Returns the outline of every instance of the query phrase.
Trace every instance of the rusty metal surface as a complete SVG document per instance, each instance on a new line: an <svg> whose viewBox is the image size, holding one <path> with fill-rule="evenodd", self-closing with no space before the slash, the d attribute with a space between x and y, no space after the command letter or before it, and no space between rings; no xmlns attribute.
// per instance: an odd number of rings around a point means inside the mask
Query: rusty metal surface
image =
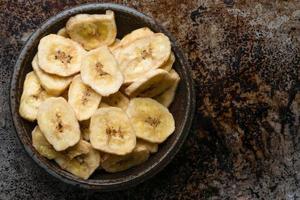
<svg viewBox="0 0 300 200"><path fill-rule="evenodd" d="M83 3L88 1L1 1L0 2L0 60L1 64L0 71L0 153L0 199L127 199L300 199L300 130L300 4L299 0L246 0L205 0L125 1L114 2L128 5L153 17L167 28L178 40L189 59L193 72L197 96L197 110L192 130L185 144L171 164L155 177L136 187L126 191L99 194L73 188L52 178L32 162L20 145L13 130L8 104L9 83L12 73L14 63L23 43L31 32L47 18L66 8Z"/></svg>

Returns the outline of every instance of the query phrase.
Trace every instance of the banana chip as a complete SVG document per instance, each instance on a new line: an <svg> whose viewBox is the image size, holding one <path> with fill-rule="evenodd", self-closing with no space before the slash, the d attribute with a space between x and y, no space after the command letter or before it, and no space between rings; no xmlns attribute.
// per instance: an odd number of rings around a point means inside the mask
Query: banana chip
<svg viewBox="0 0 300 200"><path fill-rule="evenodd" d="M125 46L129 44L138 39L145 37L151 36L155 33L153 32L149 29L150 28L144 27L142 28L137 29L126 35L121 39L118 45L119 46Z"/></svg>
<svg viewBox="0 0 300 200"><path fill-rule="evenodd" d="M67 32L66 28L64 28L66 27L62 28L57 32L57 36L58 35L62 36L66 38L70 38L70 37Z"/></svg>
<svg viewBox="0 0 300 200"><path fill-rule="evenodd" d="M170 55L171 50L171 46L170 41L167 36L161 33L156 33L149 37L143 37L139 39L135 40L127 45L122 45L115 49L113 52L119 64L120 68L123 73L125 79L124 82L129 83L133 82L142 77L147 72L152 69L158 68L167 61Z"/></svg>
<svg viewBox="0 0 300 200"><path fill-rule="evenodd" d="M90 144L87 142L83 140L80 140L76 145L69 148L63 152L62 152L66 158L70 159L70 160L74 158L83 154L87 154L90 150Z"/></svg>
<svg viewBox="0 0 300 200"><path fill-rule="evenodd" d="M115 22L114 13L113 11L106 11L106 14L79 14L75 16L70 18L67 23L66 26L67 31L71 38L79 43L87 50L91 50L97 48L102 45L110 45L115 41L117 30Z"/></svg>
<svg viewBox="0 0 300 200"><path fill-rule="evenodd" d="M87 53L82 63L81 68L81 77L84 83L88 85L98 93L103 96L107 96L114 93L118 91L121 86L123 82L123 76L114 57L106 46L103 46L91 51Z"/></svg>
<svg viewBox="0 0 300 200"><path fill-rule="evenodd" d="M75 74L79 72L82 59L85 53L84 49L77 43L67 38L57 35L51 34L42 38L38 46L38 63L41 69L48 73L66 77Z"/></svg>
<svg viewBox="0 0 300 200"><path fill-rule="evenodd" d="M36 72L31 72L27 74L24 82L23 91L21 98L20 106L19 109L20 116L27 120L32 121L36 120L39 106L45 100L51 96L43 89L39 80L35 73Z"/></svg>
<svg viewBox="0 0 300 200"><path fill-rule="evenodd" d="M127 111L127 113L131 121L135 131L137 137L153 143L161 143L165 141L175 130L175 123L174 119L172 115L167 108L162 105L156 101L150 98L135 98L130 101Z"/></svg>
<svg viewBox="0 0 300 200"><path fill-rule="evenodd" d="M111 94L110 96L106 97L103 98L103 102L110 106L114 107L118 107L124 110L126 110L128 106L129 102L129 100L125 95L120 92L116 92L118 93Z"/></svg>
<svg viewBox="0 0 300 200"><path fill-rule="evenodd" d="M128 86L125 90L125 92L128 96L133 97L139 96L142 97L153 97L160 94L169 88L176 82L177 78L173 73L168 73L167 71L160 69L156 69L150 71L144 75L145 76L139 79L135 82Z"/></svg>
<svg viewBox="0 0 300 200"><path fill-rule="evenodd" d="M166 63L163 64L160 68L164 70L169 71L171 70L173 65L175 61L175 56L173 52L171 52L170 56L166 62Z"/></svg>
<svg viewBox="0 0 300 200"><path fill-rule="evenodd" d="M88 145L88 149L89 149L88 153L77 156L70 160L68 157L64 156L60 156L56 158L55 159L56 163L63 169L83 179L88 179L93 172L99 167L100 161L100 153L93 149L89 143L87 143Z"/></svg>
<svg viewBox="0 0 300 200"><path fill-rule="evenodd" d="M146 148L150 153L156 153L158 150L158 144L156 143L152 143L141 139L137 139L137 143L136 146L142 146Z"/></svg>
<svg viewBox="0 0 300 200"><path fill-rule="evenodd" d="M175 96L177 87L180 81L180 78L176 71L172 69L170 72L170 74L176 78L176 80L171 87L161 94L153 98L156 100L160 103L166 107L169 107L173 101Z"/></svg>
<svg viewBox="0 0 300 200"><path fill-rule="evenodd" d="M97 109L101 100L101 96L97 93L91 88L82 82L81 77L82 76L78 75L73 78L73 79L69 89L68 96L68 102L72 107L75 112L77 119L80 121L89 119Z"/></svg>
<svg viewBox="0 0 300 200"><path fill-rule="evenodd" d="M53 147L47 140L42 132L38 126L36 126L32 132L32 139L33 147L43 156L49 159L54 159L60 156L65 156L66 158L71 160L77 156L88 153L90 149L89 150L90 145L89 143L82 140L81 140L74 146L67 149L68 150L57 152Z"/></svg>
<svg viewBox="0 0 300 200"><path fill-rule="evenodd" d="M108 107L106 108L101 108L91 117L90 128L90 141L93 148L109 153L120 155L124 155L130 153L134 148L136 144L136 138L135 133L126 113L122 109L114 107Z"/></svg>
<svg viewBox="0 0 300 200"><path fill-rule="evenodd" d="M123 171L135 166L136 166L144 162L148 159L150 155L149 151L145 146L141 146L137 145L134 150L130 153L126 155L122 156L118 155L108 154L104 155L104 157L102 161L101 166L105 171L112 173Z"/></svg>
<svg viewBox="0 0 300 200"><path fill-rule="evenodd" d="M42 86L48 93L52 95L57 96L63 93L70 84L72 79L72 77L62 77L44 72L38 65L38 60L37 56L35 56L32 62L32 67L38 78Z"/></svg>
<svg viewBox="0 0 300 200"><path fill-rule="evenodd" d="M43 134L38 126L36 126L32 132L32 143L34 148L43 156L49 159L53 159L59 156L60 154L60 153L56 151L53 147L47 140Z"/></svg>
<svg viewBox="0 0 300 200"><path fill-rule="evenodd" d="M39 107L37 117L37 121L39 126L41 130L44 134L46 138L53 146L56 151L62 151L78 143L80 139L80 131L79 124L77 120L74 112L71 106L67 102L64 98L60 97L51 97L44 101Z"/></svg>

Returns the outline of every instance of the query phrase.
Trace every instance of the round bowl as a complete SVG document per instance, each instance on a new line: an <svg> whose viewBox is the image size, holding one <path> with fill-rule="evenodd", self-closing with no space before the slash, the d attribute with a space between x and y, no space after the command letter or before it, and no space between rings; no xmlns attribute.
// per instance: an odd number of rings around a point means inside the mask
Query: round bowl
<svg viewBox="0 0 300 200"><path fill-rule="evenodd" d="M113 4L86 4L63 11L52 17L44 23L33 33L24 46L17 60L15 65L11 83L10 98L11 113L17 134L26 151L33 160L46 171L55 177L66 183L84 188L105 191L125 189L140 183L153 176L163 169L174 157L187 137L191 124L194 112L195 102L194 92L191 75L188 63L182 52L175 42L175 39L160 25L151 18L133 9L124 6ZM140 165L125 171L111 174L100 171L96 171L88 180L84 180L73 175L61 169L56 163L45 158L38 153L32 145L31 138L31 132L35 124L27 121L21 118L18 112L25 76L28 72L32 71L31 62L37 51L37 47L40 39L44 36L51 33L55 33L62 28L70 17L80 13L100 14L109 9L114 11L118 30L117 37L121 38L135 29L142 27L148 27L156 32L161 32L167 35L171 39L172 47L176 57L176 61L174 67L181 79L176 95L175 99L170 108L170 110L175 119L176 126L175 131L164 143L159 146L159 151L151 156L147 161Z"/></svg>

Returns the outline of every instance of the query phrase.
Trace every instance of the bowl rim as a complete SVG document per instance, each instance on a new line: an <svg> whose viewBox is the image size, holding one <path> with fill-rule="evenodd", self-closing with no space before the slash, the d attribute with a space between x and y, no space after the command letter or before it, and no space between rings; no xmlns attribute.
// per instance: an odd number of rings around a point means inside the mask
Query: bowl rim
<svg viewBox="0 0 300 200"><path fill-rule="evenodd" d="M11 78L10 91L10 109L13 120L14 129L20 142L27 153L35 162L38 165L50 174L65 183L83 188L101 191L109 191L125 189L136 185L152 177L166 167L178 152L185 140L190 130L194 115L195 107L195 93L193 83L192 74L188 62L175 39L167 30L152 18L134 9L124 5L111 3L88 3L66 9L50 17L37 28L28 39L23 46L15 63L13 74ZM79 179L74 179L62 170L58 174L58 172L50 168L41 160L37 156L24 141L25 140L21 137L23 129L19 127L19 123L16 114L18 111L16 110L17 98L15 94L15 88L17 88L17 78L22 66L22 64L28 51L32 48L34 41L46 30L58 22L63 18L72 16L78 13L101 10L106 10L109 9L121 12L140 18L165 34L169 37L173 48L177 57L181 58L184 70L183 73L187 80L188 95L187 108L188 108L183 119L183 127L169 149L161 156L157 162L152 165L145 167L140 173L128 176L127 178L120 178L116 180L102 181L99 180L95 181Z"/></svg>

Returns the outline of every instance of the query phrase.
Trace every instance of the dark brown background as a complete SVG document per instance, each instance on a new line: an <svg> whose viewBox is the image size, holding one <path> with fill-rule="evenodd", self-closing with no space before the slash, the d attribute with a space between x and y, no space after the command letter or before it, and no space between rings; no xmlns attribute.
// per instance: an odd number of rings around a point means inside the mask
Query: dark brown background
<svg viewBox="0 0 300 200"><path fill-rule="evenodd" d="M27 155L16 138L9 111L9 84L15 61L24 42L33 31L46 19L62 10L89 1L22 1L0 1L0 142L0 199L48 199L52 200L71 199L222 199L300 199L300 80L300 0L294 0L221 0L169 0L113 1L132 7L153 17L167 28L178 40L190 62L195 83L197 99L197 109L192 129L186 143L169 166L152 179L130 190L110 193L95 193L71 187L53 178L36 165Z"/></svg>

